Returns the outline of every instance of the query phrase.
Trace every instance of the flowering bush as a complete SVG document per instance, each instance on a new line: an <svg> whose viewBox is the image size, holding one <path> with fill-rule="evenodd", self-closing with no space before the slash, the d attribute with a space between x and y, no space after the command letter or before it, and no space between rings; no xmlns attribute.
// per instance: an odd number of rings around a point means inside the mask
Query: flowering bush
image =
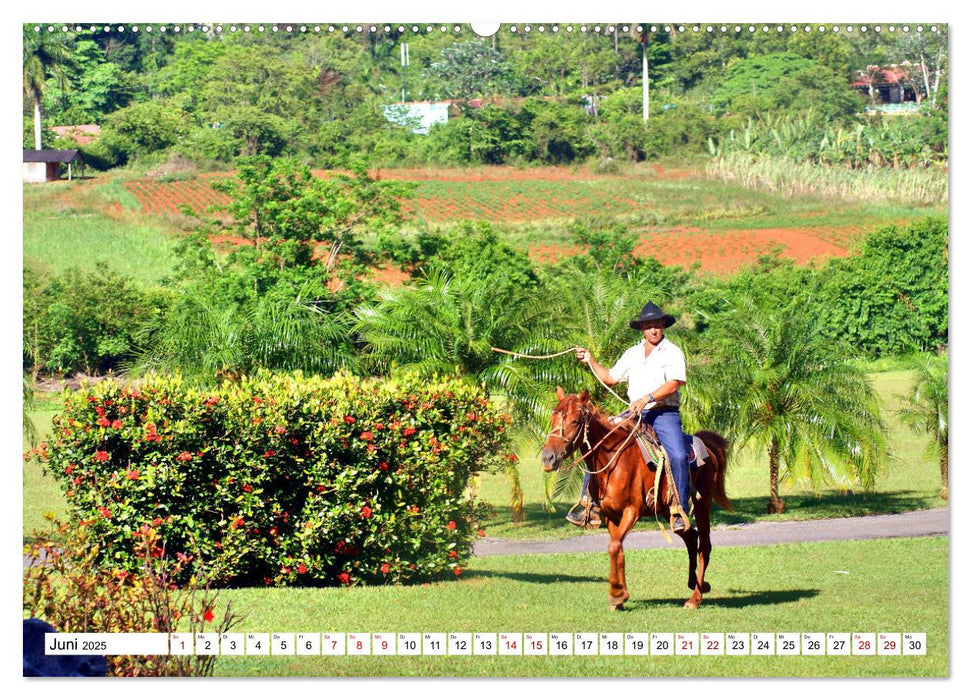
<svg viewBox="0 0 971 700"><path fill-rule="evenodd" d="M501 467L508 458L507 417L491 405L483 390L456 380L425 380L411 375L391 380L363 380L343 374L327 379L265 373L209 392L185 386L178 377L151 378L135 388L108 382L66 395L64 412L55 418L46 460L103 561L123 570L133 570L138 561L134 549L141 526L155 528L171 556L196 556L224 583L278 585L344 585L405 582L458 573L478 532L474 504L466 486L472 473Z"/></svg>
<svg viewBox="0 0 971 700"><path fill-rule="evenodd" d="M219 592L211 588L206 566L194 566L196 573L178 590L171 584L193 560L189 557L169 558L160 543L157 532L149 526L142 526L135 535L134 553L138 559L137 569L130 571L103 565L96 547L91 547L86 526L75 523L63 524L52 520L50 529L37 541L25 547L24 554L28 562L23 571L23 610L26 616L43 619L60 632L81 633L225 633L241 621L242 617L232 611L231 604L217 606ZM212 676L216 657L181 655L110 655L106 657L110 676Z"/></svg>

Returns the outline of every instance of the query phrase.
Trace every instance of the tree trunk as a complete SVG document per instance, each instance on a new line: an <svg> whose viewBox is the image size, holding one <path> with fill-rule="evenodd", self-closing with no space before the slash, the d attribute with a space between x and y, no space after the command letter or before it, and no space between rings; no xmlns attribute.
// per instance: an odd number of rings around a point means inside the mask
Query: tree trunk
<svg viewBox="0 0 971 700"><path fill-rule="evenodd" d="M779 448L777 442L773 439L770 444L769 450L770 472L770 497L766 507L769 514L776 514L785 512L785 502L779 498L778 492L779 472Z"/></svg>
<svg viewBox="0 0 971 700"><path fill-rule="evenodd" d="M643 44L642 70L643 78L643 99L642 97L643 120L646 124L649 118L649 79L648 56L648 45L646 41Z"/></svg>
<svg viewBox="0 0 971 700"><path fill-rule="evenodd" d="M946 500L948 497L948 446L946 442L941 447L939 459L940 469L942 484L941 497Z"/></svg>
<svg viewBox="0 0 971 700"><path fill-rule="evenodd" d="M42 141L41 137L42 131L41 120L40 97L39 95L35 95L34 100L34 128L35 150L41 150L42 146Z"/></svg>

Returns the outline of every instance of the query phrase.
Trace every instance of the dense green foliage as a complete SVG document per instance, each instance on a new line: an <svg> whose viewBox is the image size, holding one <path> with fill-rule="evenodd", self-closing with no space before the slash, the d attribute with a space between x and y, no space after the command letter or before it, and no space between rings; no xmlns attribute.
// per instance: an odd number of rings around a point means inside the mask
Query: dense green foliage
<svg viewBox="0 0 971 700"><path fill-rule="evenodd" d="M83 148L88 162L102 168L134 161L157 162L176 154L200 164L228 163L240 155L294 156L319 166L344 166L365 150L380 164L572 163L592 158L641 159L679 152L702 152L709 137L724 140L748 117L812 112L830 119L838 133L853 134L865 123L861 112L867 93L849 86L873 65L925 65L905 83L925 103L920 117L867 119L871 128L899 131L901 154L888 142L879 148L890 162L911 163L906 148L920 142L935 161L946 154L947 74L946 30L912 37L882 33L789 32L641 31L621 32L619 27L593 32L502 32L488 40L463 33L323 31L288 34L212 32L172 33L38 32L25 25L24 68L25 144L33 140L27 128L40 108L46 124L100 123L103 138ZM409 101L453 99L449 122L421 134L385 118L385 108L401 100L403 91ZM642 53L647 50L652 120L645 126L641 106ZM802 134L801 149L819 144L809 132ZM402 45L408 44L409 67L400 66Z"/></svg>
<svg viewBox="0 0 971 700"><path fill-rule="evenodd" d="M295 583L325 585L404 582L458 574L477 534L477 515L465 485L477 471L498 468L510 459L505 432L510 419L490 404L484 391L467 383L405 376L393 381L360 380L346 374L324 379L292 375L264 375L200 393L175 378L152 378L133 389L108 382L67 395L63 412L54 419L54 436L45 454L47 466L63 486L74 515L87 523L91 547L97 547L101 564L130 573L138 568L139 529L152 527L169 556L184 563L187 556L206 566L209 577L225 582L276 585Z"/></svg>
<svg viewBox="0 0 971 700"><path fill-rule="evenodd" d="M143 326L160 313L164 305L163 292L147 293L142 291L123 276L100 266L96 271L88 273L73 269L49 279L40 278L28 269L24 269L23 342L24 370L34 375L56 375L79 371L89 374L100 374L118 367L119 363L133 355L137 347L137 338Z"/></svg>

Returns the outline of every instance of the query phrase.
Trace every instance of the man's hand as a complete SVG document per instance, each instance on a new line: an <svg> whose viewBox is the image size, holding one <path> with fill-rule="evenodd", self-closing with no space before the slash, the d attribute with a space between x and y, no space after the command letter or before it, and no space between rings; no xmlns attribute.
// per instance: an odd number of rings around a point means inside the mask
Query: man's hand
<svg viewBox="0 0 971 700"><path fill-rule="evenodd" d="M576 357L579 361L587 363L591 363L593 359L592 355L588 349L584 348L576 348Z"/></svg>
<svg viewBox="0 0 971 700"><path fill-rule="evenodd" d="M650 409L656 405L657 401L649 401L648 397L643 397L636 400L631 403L628 409L631 413L632 417L636 417L638 415L646 408Z"/></svg>

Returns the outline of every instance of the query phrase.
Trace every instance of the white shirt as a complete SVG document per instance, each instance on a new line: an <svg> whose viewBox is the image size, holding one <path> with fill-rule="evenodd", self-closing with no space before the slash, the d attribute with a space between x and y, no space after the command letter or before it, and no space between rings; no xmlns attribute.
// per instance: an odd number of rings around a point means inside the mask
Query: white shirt
<svg viewBox="0 0 971 700"><path fill-rule="evenodd" d="M617 362L609 371L612 378L617 382L628 381L628 396L631 402L646 396L671 380L686 382L686 363L684 353L665 337L646 357L644 353L646 340L626 350ZM657 402L658 407L680 407L680 389L671 395Z"/></svg>

